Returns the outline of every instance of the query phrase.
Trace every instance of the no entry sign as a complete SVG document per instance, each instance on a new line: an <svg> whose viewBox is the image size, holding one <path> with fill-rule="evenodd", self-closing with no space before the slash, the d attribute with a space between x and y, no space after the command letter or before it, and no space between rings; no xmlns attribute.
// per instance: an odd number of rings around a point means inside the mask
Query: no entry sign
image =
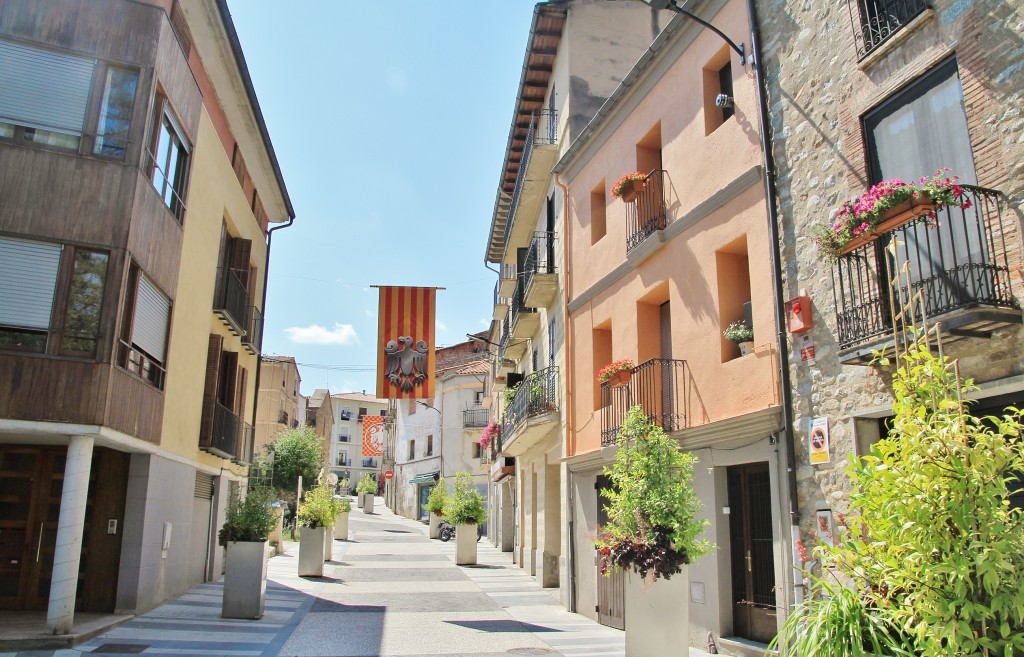
<svg viewBox="0 0 1024 657"><path fill-rule="evenodd" d="M387 480L391 480L394 476L394 474L392 470L388 470L384 472L384 478Z"/></svg>

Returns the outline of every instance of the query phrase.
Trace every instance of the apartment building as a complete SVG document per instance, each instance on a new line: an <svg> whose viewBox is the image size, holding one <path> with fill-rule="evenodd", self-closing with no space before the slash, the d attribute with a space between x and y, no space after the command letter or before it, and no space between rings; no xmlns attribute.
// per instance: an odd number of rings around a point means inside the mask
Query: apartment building
<svg viewBox="0 0 1024 657"><path fill-rule="evenodd" d="M551 176L551 167L574 139L580 137L588 122L644 52L668 17L637 3L596 0L573 0L566 2L537 4L532 22L485 253L485 261L500 271L494 295L494 313L490 341L500 345L492 372L493 413L502 423L500 446L493 458L490 492L492 519L489 538L504 549L511 548L515 562L548 587L561 586L566 601L569 581L566 566L568 541L563 506L566 424L564 388L565 364L565 197Z"/></svg>
<svg viewBox="0 0 1024 657"><path fill-rule="evenodd" d="M388 400L377 398L364 392L332 394L332 411L334 415L334 424L329 457L330 469L340 477L349 478L352 489L366 474L378 481L382 470L382 456L364 456L362 451L363 421L365 415L387 417Z"/></svg>
<svg viewBox="0 0 1024 657"><path fill-rule="evenodd" d="M294 357L282 356L262 356L255 427L254 455L265 454L267 446L273 443L281 432L298 427L304 422L304 411L300 419L299 406L301 400L303 410L306 402L300 395L301 377Z"/></svg>
<svg viewBox="0 0 1024 657"><path fill-rule="evenodd" d="M332 401L329 389L315 389L313 393L306 399L305 426L311 427L321 441L322 459L322 468L330 468L330 459L332 440L334 429L334 414Z"/></svg>
<svg viewBox="0 0 1024 657"><path fill-rule="evenodd" d="M221 552L215 543L229 489L242 483L252 448L256 367L262 325L261 308L270 224L290 220L294 215L225 1L221 0L10 2L0 7L0 64L4 88L0 95L0 266L6 282L0 295L0 467L4 472L0 609L45 610L51 631L67 634L77 611L140 613L221 572Z"/></svg>

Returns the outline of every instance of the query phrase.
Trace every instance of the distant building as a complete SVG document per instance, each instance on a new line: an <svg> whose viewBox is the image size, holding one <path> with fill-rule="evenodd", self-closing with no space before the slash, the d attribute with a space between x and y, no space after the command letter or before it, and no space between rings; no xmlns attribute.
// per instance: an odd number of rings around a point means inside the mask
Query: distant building
<svg viewBox="0 0 1024 657"><path fill-rule="evenodd" d="M334 429L334 417L330 392L326 389L317 389L306 399L305 425L312 428L321 439L321 445L323 452L323 467L328 469L332 437Z"/></svg>
<svg viewBox="0 0 1024 657"><path fill-rule="evenodd" d="M278 435L283 431L299 427L304 422L305 412L305 399L299 394L301 379L294 357L284 356L262 356L255 429L254 454L265 454L266 447L275 441ZM300 401L303 409L300 415Z"/></svg>
<svg viewBox="0 0 1024 657"><path fill-rule="evenodd" d="M363 392L332 394L332 408L334 423L328 456L330 469L341 477L348 478L352 489L365 475L369 475L379 482L383 456L364 456L362 452L363 420L367 415L386 417L388 402Z"/></svg>

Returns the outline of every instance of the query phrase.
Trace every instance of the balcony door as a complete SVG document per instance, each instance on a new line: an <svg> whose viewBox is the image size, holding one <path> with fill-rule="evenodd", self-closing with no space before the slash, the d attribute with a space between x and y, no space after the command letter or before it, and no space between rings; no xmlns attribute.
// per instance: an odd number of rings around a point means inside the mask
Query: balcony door
<svg viewBox="0 0 1024 657"><path fill-rule="evenodd" d="M774 558L772 528L772 497L770 489L770 476L767 462L728 467L728 491L731 565L733 596L733 623L735 636L761 642L769 642L777 633Z"/></svg>

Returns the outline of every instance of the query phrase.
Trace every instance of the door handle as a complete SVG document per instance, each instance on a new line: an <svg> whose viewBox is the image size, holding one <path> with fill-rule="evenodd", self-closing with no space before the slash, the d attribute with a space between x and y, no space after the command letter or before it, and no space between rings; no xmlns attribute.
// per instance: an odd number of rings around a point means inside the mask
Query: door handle
<svg viewBox="0 0 1024 657"><path fill-rule="evenodd" d="M39 534L37 544L36 563L40 562L41 554L41 546L43 537L43 533L45 522L41 522L40 525Z"/></svg>
<svg viewBox="0 0 1024 657"><path fill-rule="evenodd" d="M747 572L752 572L752 559L750 550L747 550L746 557Z"/></svg>

